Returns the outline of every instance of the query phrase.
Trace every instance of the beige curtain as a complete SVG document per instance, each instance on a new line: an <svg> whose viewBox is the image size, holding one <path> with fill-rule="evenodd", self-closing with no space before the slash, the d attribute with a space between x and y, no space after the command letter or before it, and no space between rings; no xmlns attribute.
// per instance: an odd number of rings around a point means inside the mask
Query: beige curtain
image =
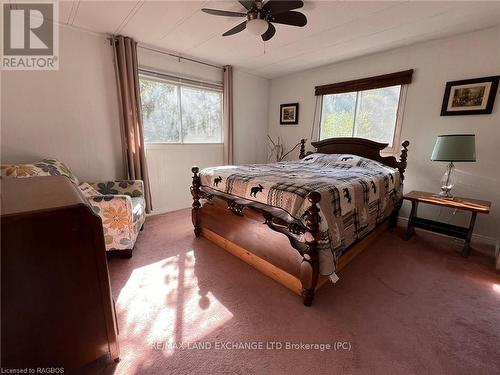
<svg viewBox="0 0 500 375"><path fill-rule="evenodd" d="M223 81L223 118L224 124L223 128L224 134L224 164L233 164L233 71L232 66L224 66Z"/></svg>
<svg viewBox="0 0 500 375"><path fill-rule="evenodd" d="M145 156L143 130L139 86L137 55L137 44L132 38L121 36L115 36L112 43L114 52L115 69L117 82L122 124L122 147L125 161L126 173L129 179L136 179L143 180L146 205L146 211L148 214L152 210L150 186L147 165Z"/></svg>
<svg viewBox="0 0 500 375"><path fill-rule="evenodd" d="M319 141L320 139L320 130L321 132L320 126L323 102L323 95L319 95L314 98L316 98L314 110L313 121L311 129L310 140L311 141Z"/></svg>

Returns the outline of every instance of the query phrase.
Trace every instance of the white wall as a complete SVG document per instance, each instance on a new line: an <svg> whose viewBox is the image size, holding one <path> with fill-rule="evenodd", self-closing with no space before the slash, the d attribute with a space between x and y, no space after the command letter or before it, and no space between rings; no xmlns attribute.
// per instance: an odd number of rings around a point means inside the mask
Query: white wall
<svg viewBox="0 0 500 375"><path fill-rule="evenodd" d="M234 118L234 164L258 163L262 163L266 162L267 156L267 136L268 124L267 120L269 97L269 80L234 69L233 77L234 97L233 96Z"/></svg>
<svg viewBox="0 0 500 375"><path fill-rule="evenodd" d="M80 180L108 179L121 178L123 173L118 105L112 56L112 50L103 35L89 33L61 26L60 31L60 71L3 71L1 86L2 93L1 134L1 163L16 162L31 162L46 157L58 158L67 164Z"/></svg>
<svg viewBox="0 0 500 375"><path fill-rule="evenodd" d="M455 194L493 201L491 214L478 216L475 233L500 239L500 169L498 165L500 158L500 92L497 98L492 115L458 116L440 117L440 111L445 85L449 81L500 74L500 26L476 32L418 44L280 77L271 81L269 112L269 133L274 136L280 135L288 146L292 146L301 138L310 138L315 99L314 86L415 68L414 79L408 89L401 139L410 141L408 167L405 177L405 192L412 190L439 191L439 182L445 167L444 163L429 161L437 134L476 133L477 163L457 163L458 183L454 190ZM279 127L279 104L290 102L300 102L299 126ZM468 219L468 214L458 213L453 217L451 210L422 207L423 216L463 225ZM402 216L408 215L408 205L405 204Z"/></svg>

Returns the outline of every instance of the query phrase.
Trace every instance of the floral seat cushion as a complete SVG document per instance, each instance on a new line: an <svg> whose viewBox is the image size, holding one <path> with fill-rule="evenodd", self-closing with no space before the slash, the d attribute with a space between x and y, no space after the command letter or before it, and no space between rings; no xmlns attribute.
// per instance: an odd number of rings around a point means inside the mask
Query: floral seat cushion
<svg viewBox="0 0 500 375"><path fill-rule="evenodd" d="M102 194L108 194L113 195L122 194L127 195L131 197L143 197L143 185L141 180L123 180L119 181L109 181L93 183L92 186L96 189Z"/></svg>

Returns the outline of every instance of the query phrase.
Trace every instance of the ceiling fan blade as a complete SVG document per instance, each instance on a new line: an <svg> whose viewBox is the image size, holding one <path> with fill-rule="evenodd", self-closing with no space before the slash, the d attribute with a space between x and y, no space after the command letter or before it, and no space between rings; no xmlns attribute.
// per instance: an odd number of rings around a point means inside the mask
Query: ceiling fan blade
<svg viewBox="0 0 500 375"><path fill-rule="evenodd" d="M233 35L244 30L246 27L246 22L248 21L244 21L231 29L225 32L222 36L226 36Z"/></svg>
<svg viewBox="0 0 500 375"><path fill-rule="evenodd" d="M307 24L307 19L305 15L299 12L291 11L286 12L270 16L269 19L270 22L278 23L282 24L302 27Z"/></svg>
<svg viewBox="0 0 500 375"><path fill-rule="evenodd" d="M213 15L219 16L234 17L246 17L247 15L246 13L236 12L220 10L206 8L202 8L201 10L206 13Z"/></svg>
<svg viewBox="0 0 500 375"><path fill-rule="evenodd" d="M270 23L269 22L269 26L266 32L263 34L261 36L263 40L263 41L267 41L271 39L275 34L276 30L274 26Z"/></svg>
<svg viewBox="0 0 500 375"><path fill-rule="evenodd" d="M251 0L239 0L239 3L243 6L248 10L250 10L255 6L255 2Z"/></svg>
<svg viewBox="0 0 500 375"><path fill-rule="evenodd" d="M303 1L288 1L274 0L270 0L263 5L263 10L267 11L272 14L277 14L281 13L300 8L302 8L304 4Z"/></svg>

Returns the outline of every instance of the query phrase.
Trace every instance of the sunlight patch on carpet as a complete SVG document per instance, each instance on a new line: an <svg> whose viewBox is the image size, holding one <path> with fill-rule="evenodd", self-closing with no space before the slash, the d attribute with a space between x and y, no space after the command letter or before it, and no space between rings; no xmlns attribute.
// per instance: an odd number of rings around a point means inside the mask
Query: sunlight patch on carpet
<svg viewBox="0 0 500 375"><path fill-rule="evenodd" d="M193 251L186 251L179 254L145 266L134 269L125 285L120 292L117 301L117 310L119 317L120 333L131 340L136 350L150 350L159 343L165 345L164 354L170 356L176 349L171 349L175 344L196 342L220 327L234 316L224 307L206 287L200 287L196 278L195 260Z"/></svg>

